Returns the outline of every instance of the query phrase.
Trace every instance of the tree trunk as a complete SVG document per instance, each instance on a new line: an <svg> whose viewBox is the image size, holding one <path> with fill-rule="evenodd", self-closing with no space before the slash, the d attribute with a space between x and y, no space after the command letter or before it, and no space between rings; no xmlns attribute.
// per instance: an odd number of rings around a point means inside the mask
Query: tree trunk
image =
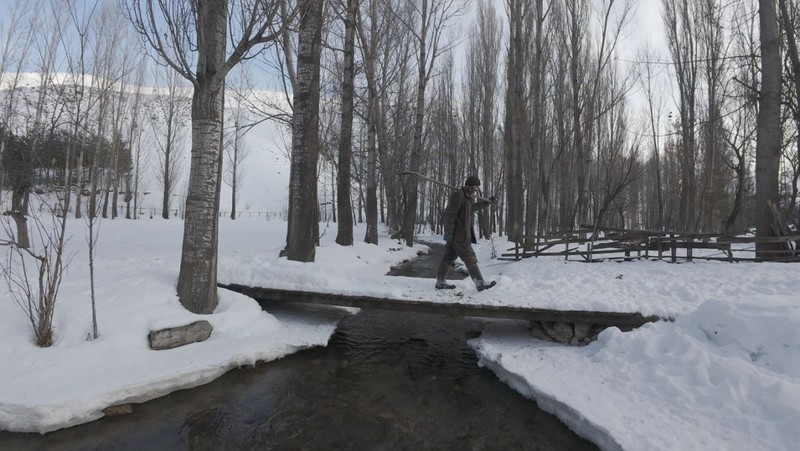
<svg viewBox="0 0 800 451"><path fill-rule="evenodd" d="M534 44L534 51L532 69L531 95L533 104L532 109L531 125L532 135L530 140L528 172L527 178L528 182L527 213L525 228L525 234L529 236L535 235L539 229L539 204L540 172L541 158L544 152L544 118L546 114L546 107L544 102L543 89L545 70L543 43L543 27L544 17L543 0L536 0L534 8L535 31Z"/></svg>
<svg viewBox="0 0 800 451"><path fill-rule="evenodd" d="M238 182L237 178L240 161L239 162L240 138L240 134L239 129L240 125L238 119L236 119L234 127L234 133L233 156L231 163L231 208L230 219L235 221L236 217L237 190Z"/></svg>
<svg viewBox="0 0 800 451"><path fill-rule="evenodd" d="M480 140L483 153L483 176L482 180L484 193L491 196L496 195L496 188L493 182L495 175L495 142L496 124L495 120L497 81L497 69L501 37L499 21L494 6L489 2L482 2L478 4L479 32L482 36L478 47L480 52L479 56L481 73L479 78L481 95L482 100L480 114ZM493 230L493 215L497 212L494 205L480 212L480 221L481 233L484 238L489 239Z"/></svg>
<svg viewBox="0 0 800 451"><path fill-rule="evenodd" d="M236 217L236 207L237 197L236 199L237 191L236 187L237 181L237 168L235 165L233 168L231 190L231 208L230 219L235 221ZM234 150L235 155L238 151L239 150ZM234 158L234 160L236 159L236 155ZM238 140L238 136L236 139Z"/></svg>
<svg viewBox="0 0 800 451"><path fill-rule="evenodd" d="M733 204L730 212L724 226L723 233L728 234L732 231L735 223L741 211L745 192L746 172L744 159L743 155L736 169L736 186Z"/></svg>
<svg viewBox="0 0 800 451"><path fill-rule="evenodd" d="M315 246L318 240L318 228L319 206L317 199L317 165L319 153L319 97L321 37L323 0L299 0L300 24L297 57L297 88L294 92L292 126L292 148L290 178L289 206L286 255L289 260L311 262L315 260Z"/></svg>
<svg viewBox="0 0 800 451"><path fill-rule="evenodd" d="M359 6L359 0L347 0L347 9L345 22L344 69L342 87L341 125L338 160L338 191L337 196L338 218L336 243L345 246L353 246L353 219L351 201L351 185L352 131L354 107L354 82L355 72L354 68L355 40L355 23Z"/></svg>
<svg viewBox="0 0 800 451"><path fill-rule="evenodd" d="M419 38L418 77L413 140L408 169L413 172L419 172L422 149L422 137L425 101L425 93L427 81L426 71L427 57L427 37L429 21L428 12L428 0L422 0L421 13L421 28ZM414 227L416 222L418 201L418 181L416 177L406 177L406 209L403 222L402 236L408 246L413 246Z"/></svg>
<svg viewBox="0 0 800 451"><path fill-rule="evenodd" d="M90 190L88 202L88 210L87 214L90 219L94 219L99 212L98 205L98 195L101 187L100 178L100 165L102 156L104 151L103 146L103 141L107 101L104 93L101 97L99 102L98 123L98 134L94 151L90 173L91 180L90 183Z"/></svg>
<svg viewBox="0 0 800 451"><path fill-rule="evenodd" d="M569 227L573 228L578 223L585 223L585 213L588 207L587 190L587 161L589 157L586 147L582 119L583 113L581 99L582 74L583 70L580 65L580 60L582 56L581 45L581 32L579 24L579 16L578 7L573 4L572 8L570 42L571 51L570 70L572 105L572 120L575 157L577 192L577 197L571 217Z"/></svg>
<svg viewBox="0 0 800 451"><path fill-rule="evenodd" d="M83 181L83 164L84 150L86 142L86 133L82 134L81 144L78 150L76 177L76 187L75 218L79 220L82 216L81 207L82 209Z"/></svg>
<svg viewBox="0 0 800 451"><path fill-rule="evenodd" d="M509 239L515 240L523 235L524 193L522 174L522 170L526 162L524 148L529 145L529 122L524 102L526 97L524 84L527 42L525 36L525 17L527 9L525 2L515 0L509 4L511 15L511 19L509 36L510 40L508 55L507 85L504 139L506 148L505 159L507 212L506 231Z"/></svg>
<svg viewBox="0 0 800 451"><path fill-rule="evenodd" d="M178 295L183 306L194 313L208 314L213 312L218 303L217 286L218 219L221 167L221 141L223 126L224 77L218 76L225 61L227 30L227 0L209 0L198 4L197 14L198 46L200 50L197 62L197 76L192 101L192 150L180 270L177 288Z"/></svg>
<svg viewBox="0 0 800 451"><path fill-rule="evenodd" d="M779 196L778 183L781 143L780 113L781 109L781 46L775 0L759 0L760 35L762 62L761 91L757 124L756 165L756 215L757 237L777 236L779 231L773 228L774 215L769 204L779 205ZM778 256L775 252L781 248L777 243L760 243L756 242L756 258L767 259Z"/></svg>
<svg viewBox="0 0 800 451"><path fill-rule="evenodd" d="M788 54L791 65L791 74L796 98L794 115L795 127L797 131L796 136L796 145L795 170L792 180L790 201L786 211L791 215L797 215L795 208L797 204L798 190L798 179L800 179L800 57L798 54L798 50L795 31L791 16L787 7L786 0L779 0L781 12L781 16L783 20L783 28L786 34Z"/></svg>
<svg viewBox="0 0 800 451"><path fill-rule="evenodd" d="M170 192L172 191L171 182L170 164L171 152L171 146L170 139L168 136L164 160L164 165L162 169L162 183L163 187L162 198L162 219L169 219L169 214ZM194 139L194 132L193 137Z"/></svg>
<svg viewBox="0 0 800 451"><path fill-rule="evenodd" d="M365 204L367 226L364 241L371 244L378 244L377 226L378 222L378 194L377 177L378 129L380 117L379 99L376 72L376 57L378 34L377 12L375 2L370 2L370 38L368 42L363 32L362 22L358 17L355 24L359 34L363 55L363 62L364 70L367 80L368 95L367 105L368 109L367 116L367 179L366 206ZM381 216L384 208L380 208Z"/></svg>
<svg viewBox="0 0 800 451"><path fill-rule="evenodd" d="M112 194L112 213L111 215L112 219L116 219L118 215L119 199L119 194L121 187L120 160L120 156L122 152L121 133L121 129L118 127L115 128L114 153L114 162L112 170L113 178L113 182L109 185L113 191Z"/></svg>
<svg viewBox="0 0 800 451"><path fill-rule="evenodd" d="M368 123L367 154L367 177L366 206L365 204L367 226L364 241L371 244L378 244L377 226L378 222L377 181L376 182L377 174L376 124L378 112L377 96L370 87L368 94L368 106L369 104Z"/></svg>
<svg viewBox="0 0 800 451"><path fill-rule="evenodd" d="M16 241L18 248L28 249L30 245L29 233L27 227L27 218L29 189L29 185L23 184L14 186L12 193L12 211L11 215L14 220L17 231Z"/></svg>

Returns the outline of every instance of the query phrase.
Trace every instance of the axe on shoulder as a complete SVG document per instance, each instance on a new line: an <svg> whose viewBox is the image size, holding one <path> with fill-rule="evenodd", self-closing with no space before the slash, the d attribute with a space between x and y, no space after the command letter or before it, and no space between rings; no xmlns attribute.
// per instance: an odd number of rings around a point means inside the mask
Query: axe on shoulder
<svg viewBox="0 0 800 451"><path fill-rule="evenodd" d="M400 172L399 171L398 175L411 175L423 180L428 181L453 190L457 190L461 188L459 188L424 175L417 172L410 171ZM477 201L490 202L488 203L494 204L494 202L490 199L485 198L481 196L477 196Z"/></svg>

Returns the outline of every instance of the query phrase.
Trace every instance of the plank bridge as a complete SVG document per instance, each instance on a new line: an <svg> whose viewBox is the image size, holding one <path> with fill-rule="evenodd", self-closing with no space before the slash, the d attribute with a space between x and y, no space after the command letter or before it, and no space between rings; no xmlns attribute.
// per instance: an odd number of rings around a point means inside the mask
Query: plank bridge
<svg viewBox="0 0 800 451"><path fill-rule="evenodd" d="M639 313L600 312L596 311L543 309L517 306L485 305L453 302L443 303L419 299L397 300L366 296L358 296L315 292L287 290L247 286L236 284L219 284L219 287L238 292L266 303L270 301L352 307L363 309L376 309L457 316L511 319L543 322L595 324L608 327L613 326L625 331L662 319L657 316L645 316Z"/></svg>

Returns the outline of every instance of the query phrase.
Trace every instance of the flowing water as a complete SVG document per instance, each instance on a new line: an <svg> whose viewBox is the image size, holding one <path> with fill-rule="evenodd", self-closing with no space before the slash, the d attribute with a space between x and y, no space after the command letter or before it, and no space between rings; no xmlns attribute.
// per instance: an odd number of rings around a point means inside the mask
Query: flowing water
<svg viewBox="0 0 800 451"><path fill-rule="evenodd" d="M434 315L365 310L351 317L334 308L269 304L268 310L280 318L342 317L340 324L327 347L300 352L280 360L233 371L208 384L135 406L131 415L108 418L44 435L0 433L0 450L228 450L361 449L380 450L408 449L465 450L584 450L597 448L574 434L559 421L499 381L492 372L478 367L476 358L466 341L479 335L483 324L480 320ZM395 271L406 275L430 275L438 262L435 252Z"/></svg>

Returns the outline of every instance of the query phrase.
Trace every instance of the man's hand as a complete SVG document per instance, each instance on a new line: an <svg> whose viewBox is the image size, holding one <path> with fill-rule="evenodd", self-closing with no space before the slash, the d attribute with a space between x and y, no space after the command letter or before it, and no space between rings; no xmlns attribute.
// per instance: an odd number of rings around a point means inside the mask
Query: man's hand
<svg viewBox="0 0 800 451"><path fill-rule="evenodd" d="M452 234L445 234L444 236L444 240L446 243L450 243L453 239L454 238Z"/></svg>
<svg viewBox="0 0 800 451"><path fill-rule="evenodd" d="M495 204L496 203L496 199L495 196L491 196L487 199L489 200L491 204Z"/></svg>

